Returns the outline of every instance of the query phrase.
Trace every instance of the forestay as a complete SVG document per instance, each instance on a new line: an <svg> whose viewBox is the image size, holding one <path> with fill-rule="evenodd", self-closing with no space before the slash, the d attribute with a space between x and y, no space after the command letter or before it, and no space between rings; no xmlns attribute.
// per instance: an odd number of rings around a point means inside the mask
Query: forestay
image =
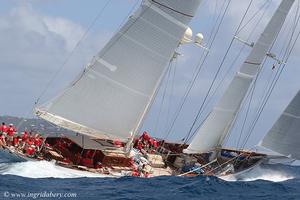
<svg viewBox="0 0 300 200"><path fill-rule="evenodd" d="M137 131L142 119L148 108L166 68L168 63L171 59L186 29L188 24L196 12L201 0L147 0L142 3L140 8L136 11L106 45L91 63L85 69L78 80L62 94L43 106L35 110L38 116L57 125L80 133L99 138L116 138L125 140Z"/></svg>
<svg viewBox="0 0 300 200"><path fill-rule="evenodd" d="M296 159L300 160L300 148L299 144L300 138L300 89L297 94L290 103L276 122L271 129L263 139L260 143L260 145L266 148L286 156Z"/></svg>
<svg viewBox="0 0 300 200"><path fill-rule="evenodd" d="M270 47L279 32L294 1L295 0L283 0L268 24L264 31L259 38L246 60L241 67L239 72L237 72L221 99L214 108L198 131L191 143L185 151L187 153L198 153L211 151L220 146L221 146L229 128L234 120L235 116L239 109L253 80L257 74L258 70Z"/></svg>

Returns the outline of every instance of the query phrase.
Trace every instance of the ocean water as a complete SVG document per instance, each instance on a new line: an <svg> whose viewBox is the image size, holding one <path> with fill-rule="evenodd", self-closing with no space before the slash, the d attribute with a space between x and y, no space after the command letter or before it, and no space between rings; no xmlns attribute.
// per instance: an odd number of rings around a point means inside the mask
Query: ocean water
<svg viewBox="0 0 300 200"><path fill-rule="evenodd" d="M80 172L59 167L50 162L43 161L37 162L28 161L26 162L17 162L6 154L0 153L0 199L86 199L150 199L170 200L183 199L218 199L223 200L269 199L273 200L282 199L300 199L300 168L280 165L267 165L261 166L250 172L242 180L238 180L234 177L230 177L225 180L211 177L195 177L191 178L179 177L160 177L148 179L129 177L116 178L114 177L100 177L91 173Z"/></svg>

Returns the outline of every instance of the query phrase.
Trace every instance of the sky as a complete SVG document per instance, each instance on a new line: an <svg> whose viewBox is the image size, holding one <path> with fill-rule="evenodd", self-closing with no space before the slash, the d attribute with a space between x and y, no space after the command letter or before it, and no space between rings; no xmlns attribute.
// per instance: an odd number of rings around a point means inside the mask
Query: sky
<svg viewBox="0 0 300 200"><path fill-rule="evenodd" d="M23 117L33 117L32 110L35 101L42 95L38 103L43 103L61 91L80 73L83 68L104 45L129 15L129 13L141 2L137 0L112 0L108 1L90 0L86 1L78 0L1 0L0 13L0 58L1 80L0 89L1 93L0 104L0 115L9 115ZM186 135L201 105L217 69L228 47L238 25L250 1L242 0L232 0L228 10L218 32L198 78L175 124L169 139L177 142ZM153 136L161 137L165 134L169 127L184 93L204 50L190 43L178 49L181 54L171 69L170 78L166 77L150 110L145 119L142 130L146 130ZM247 144L248 148L254 146L267 132L288 103L300 88L299 69L300 58L298 57L300 49L299 42L297 42L294 50L262 114ZM221 83L215 95L208 96L210 100L196 125L199 125L216 102L249 52L251 48L245 47L236 62L232 64L243 44L234 40L233 46L223 66L212 91ZM241 31L238 36L245 39L249 37L251 42L256 40L278 5L280 0L255 0L244 20L246 22L262 7L261 11ZM190 25L194 33L201 32L204 36L204 44L208 45L210 34L219 12L223 10L224 0L203 0L197 13ZM257 82L250 110L243 133L246 134L255 115L257 109L266 90L266 86L279 68L272 69L272 60L268 59ZM295 5L273 49L275 54L279 55L289 33L288 31L296 11ZM243 106L227 143L231 147L237 144L247 107ZM90 25L99 13L101 14L94 25L89 29ZM163 103L162 102L166 85L168 85ZM260 18L261 22L256 24ZM220 82L224 76L225 80ZM229 73L225 76L228 69Z"/></svg>

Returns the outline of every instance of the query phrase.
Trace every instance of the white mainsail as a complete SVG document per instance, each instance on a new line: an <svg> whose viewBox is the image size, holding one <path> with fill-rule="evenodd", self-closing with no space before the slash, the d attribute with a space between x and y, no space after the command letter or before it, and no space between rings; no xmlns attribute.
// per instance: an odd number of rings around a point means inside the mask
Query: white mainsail
<svg viewBox="0 0 300 200"><path fill-rule="evenodd" d="M136 132L149 106L161 79L166 70L167 66L180 42L188 26L187 25L195 14L201 0L145 0L137 11L128 20L99 53L89 66L88 65L78 80L62 94L43 106L35 109L36 115L56 125L87 135L99 138L108 138L113 139L117 138L124 141Z"/></svg>
<svg viewBox="0 0 300 200"><path fill-rule="evenodd" d="M293 99L276 122L267 134L260 143L259 145L266 148L291 158L300 160L300 148L299 144L300 138L300 89Z"/></svg>
<svg viewBox="0 0 300 200"><path fill-rule="evenodd" d="M295 0L283 0L263 32L260 36L246 60L242 65L239 72L237 72L226 91L212 111L206 119L203 124L197 132L191 143L185 151L187 153L198 153L207 152L213 150L221 145L227 133L228 129L231 125L244 99L251 84L258 72L259 68L269 49L282 27L287 15Z"/></svg>

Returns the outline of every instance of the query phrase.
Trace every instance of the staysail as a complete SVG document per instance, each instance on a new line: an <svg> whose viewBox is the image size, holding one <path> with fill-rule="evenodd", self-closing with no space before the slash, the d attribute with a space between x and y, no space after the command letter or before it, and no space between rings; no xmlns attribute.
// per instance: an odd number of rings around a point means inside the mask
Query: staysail
<svg viewBox="0 0 300 200"><path fill-rule="evenodd" d="M59 96L44 105L35 109L36 115L56 125L87 135L99 138L105 138L125 140L137 131L142 119L148 108L166 68L180 42L188 26L187 25L195 14L201 0L144 0L140 7L128 20L99 53L91 63L85 69L79 78L67 89Z"/></svg>
<svg viewBox="0 0 300 200"><path fill-rule="evenodd" d="M300 160L300 148L299 144L300 138L300 89L293 99L270 130L260 143L259 145L266 148L276 152L292 158Z"/></svg>
<svg viewBox="0 0 300 200"><path fill-rule="evenodd" d="M228 128L230 127L244 99L251 84L258 72L259 68L269 49L282 27L287 15L295 0L283 0L274 14L269 23L253 47L248 57L234 77L224 94L197 132L191 143L185 151L187 153L198 153L207 152L213 150L221 145L227 133Z"/></svg>

